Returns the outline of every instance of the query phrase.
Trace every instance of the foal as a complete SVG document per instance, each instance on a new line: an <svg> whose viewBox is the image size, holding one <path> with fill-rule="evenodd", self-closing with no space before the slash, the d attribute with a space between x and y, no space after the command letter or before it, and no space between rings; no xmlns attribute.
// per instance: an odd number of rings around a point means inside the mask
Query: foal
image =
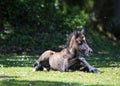
<svg viewBox="0 0 120 86"><path fill-rule="evenodd" d="M80 50L79 46L78 46L80 42L78 41L80 41L79 38L80 40L79 36L80 32L79 34L76 30L73 34L73 35L71 39L68 47L66 48L65 48L59 52L57 52L50 50L45 51L39 58L34 65L34 70L36 71L40 69L43 70L43 68L52 69L62 71L64 72L69 70L67 69L76 61L72 60L70 60L77 56L77 52L80 52ZM75 60L77 59L79 58L75 58Z"/></svg>
<svg viewBox="0 0 120 86"><path fill-rule="evenodd" d="M74 31L68 41L69 41L66 48L65 47L62 51L58 52L57 52L50 50L45 51L39 58L34 65L34 71L41 70L43 70L43 68L47 68L47 70L52 69L62 71L64 72L69 71L67 70L76 64L79 64L79 66L81 61L86 64L87 68L92 72L93 71L94 72L98 71L97 70L91 66L87 63L87 65L85 59L83 57L84 55L88 56L91 51L92 53L92 49L87 45L86 39L85 41L84 31L82 30L80 31ZM92 68L92 71L91 70Z"/></svg>

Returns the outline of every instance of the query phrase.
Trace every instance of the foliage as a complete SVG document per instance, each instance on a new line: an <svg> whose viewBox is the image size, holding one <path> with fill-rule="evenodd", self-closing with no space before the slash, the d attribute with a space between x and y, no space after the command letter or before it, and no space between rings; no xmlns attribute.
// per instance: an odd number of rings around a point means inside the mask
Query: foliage
<svg viewBox="0 0 120 86"><path fill-rule="evenodd" d="M33 0L14 0L12 1L7 1L9 2L3 1L4 5L2 6L6 6L6 9L2 11L3 13L1 14L5 15L6 14L3 19L1 23L3 23L4 28L3 32L0 33L0 37L1 51L3 53L19 53L17 54L24 52L31 53L42 52L43 50L50 49L58 50L61 49L57 46L61 46L65 44L66 33L67 34L76 29L82 29L85 25L89 18L89 16L85 11L81 11L79 6L71 7L69 5L65 4L67 2L57 0L53 1L55 0L48 1L40 0L31 1Z"/></svg>
<svg viewBox="0 0 120 86"><path fill-rule="evenodd" d="M88 14L83 11L80 11L82 12L75 14L77 15L73 14L71 15L67 18L66 18L65 22L66 24L69 28L73 28L74 30L79 29L83 29L86 24L87 21L89 17L88 18Z"/></svg>
<svg viewBox="0 0 120 86"><path fill-rule="evenodd" d="M49 49L60 50L59 46L63 46L64 45L66 40L66 36L74 30L79 29L83 29L84 27L87 32L88 37L92 43L90 44L94 44L93 47L95 50L99 51L98 47L96 47L102 44L99 44L103 39L105 44L106 42L107 37L103 37L103 34L97 35L100 32L95 32L96 28L92 22L91 19L91 11L100 1L90 0L91 1L79 0L74 1L70 0L71 1L65 0L49 0L51 1L43 0L11 0L3 0L5 1L0 1L0 43L0 53L6 54L13 53L21 54L25 52L29 54L38 54L42 52L47 49ZM102 31L109 31L108 35L110 35L110 37L115 39L112 34L111 36L112 28L111 23L112 19L110 21L106 24L105 24L107 28ZM114 43L110 42L111 46L110 44L107 48L112 47ZM103 43L101 47L102 50L102 46L105 47ZM95 11L96 14L100 12ZM97 27L98 23L97 25L95 21L95 24ZM99 19L99 17L95 19ZM109 6L109 5L110 4L106 5Z"/></svg>

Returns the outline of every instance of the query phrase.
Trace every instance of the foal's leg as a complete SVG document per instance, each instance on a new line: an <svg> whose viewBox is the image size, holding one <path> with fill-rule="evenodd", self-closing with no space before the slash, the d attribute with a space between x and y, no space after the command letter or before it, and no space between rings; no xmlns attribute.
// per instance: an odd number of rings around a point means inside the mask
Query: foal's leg
<svg viewBox="0 0 120 86"><path fill-rule="evenodd" d="M68 72L68 59L64 59L63 64L60 71L63 72Z"/></svg>
<svg viewBox="0 0 120 86"><path fill-rule="evenodd" d="M90 72L96 73L100 73L102 72L98 70L94 67L89 64L84 57L79 57L80 62L81 61L86 65Z"/></svg>

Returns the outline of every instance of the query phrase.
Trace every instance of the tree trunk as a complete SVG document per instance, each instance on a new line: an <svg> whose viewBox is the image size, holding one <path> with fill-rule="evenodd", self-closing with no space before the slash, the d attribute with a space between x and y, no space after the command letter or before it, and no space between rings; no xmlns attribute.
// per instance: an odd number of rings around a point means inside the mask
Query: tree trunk
<svg viewBox="0 0 120 86"><path fill-rule="evenodd" d="M4 32L4 26L3 21L4 20L0 19L0 32Z"/></svg>
<svg viewBox="0 0 120 86"><path fill-rule="evenodd" d="M115 0L114 2L114 6L113 19L113 26L112 30L115 36L120 40L120 0Z"/></svg>

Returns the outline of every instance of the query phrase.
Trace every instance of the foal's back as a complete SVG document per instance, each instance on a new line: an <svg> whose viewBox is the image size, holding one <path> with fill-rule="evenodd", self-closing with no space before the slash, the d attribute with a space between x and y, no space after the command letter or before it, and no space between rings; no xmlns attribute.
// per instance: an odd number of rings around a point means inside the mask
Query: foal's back
<svg viewBox="0 0 120 86"><path fill-rule="evenodd" d="M66 52L60 51L62 52L55 52L49 59L49 63L51 68L55 70L61 70L65 59L67 59L66 56Z"/></svg>

